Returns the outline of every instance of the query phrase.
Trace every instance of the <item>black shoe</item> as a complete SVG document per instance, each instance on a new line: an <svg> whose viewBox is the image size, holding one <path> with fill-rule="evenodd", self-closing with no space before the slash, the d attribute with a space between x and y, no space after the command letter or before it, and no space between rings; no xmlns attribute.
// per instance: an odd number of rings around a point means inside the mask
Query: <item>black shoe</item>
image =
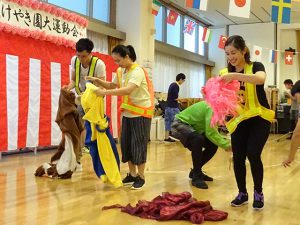
<svg viewBox="0 0 300 225"><path fill-rule="evenodd" d="M169 137L168 139L164 139L164 141L169 142L175 142L175 140L174 140Z"/></svg>
<svg viewBox="0 0 300 225"><path fill-rule="evenodd" d="M122 181L124 186L131 185L137 180L137 177L133 177L130 173L127 173L127 175Z"/></svg>
<svg viewBox="0 0 300 225"><path fill-rule="evenodd" d="M258 193L255 189L254 193L253 208L253 209L258 210L262 210L264 207L264 196L262 192L260 193Z"/></svg>
<svg viewBox="0 0 300 225"><path fill-rule="evenodd" d="M240 192L239 193L235 199L231 202L231 206L238 207L242 206L243 205L248 203L248 193Z"/></svg>
<svg viewBox="0 0 300 225"><path fill-rule="evenodd" d="M208 186L202 178L195 177L197 178L193 178L191 184L192 182L192 185L198 188L203 189L208 189Z"/></svg>
<svg viewBox="0 0 300 225"><path fill-rule="evenodd" d="M202 172L200 172L202 176L204 181L213 181L213 178L205 174L201 171ZM193 177L193 170L192 168L189 174L189 178L192 179Z"/></svg>
<svg viewBox="0 0 300 225"><path fill-rule="evenodd" d="M137 190L141 189L144 185L145 183L145 179L144 179L139 176L137 176L135 181L132 186L131 189Z"/></svg>

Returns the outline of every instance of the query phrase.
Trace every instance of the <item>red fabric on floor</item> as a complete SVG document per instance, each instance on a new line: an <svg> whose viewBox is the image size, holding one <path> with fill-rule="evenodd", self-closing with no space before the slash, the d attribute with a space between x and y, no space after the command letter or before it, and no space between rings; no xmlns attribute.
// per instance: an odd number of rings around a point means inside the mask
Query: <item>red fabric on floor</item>
<svg viewBox="0 0 300 225"><path fill-rule="evenodd" d="M129 204L126 206L122 206L118 204L110 206L106 206L101 209L106 210L114 208L121 208L121 211L136 216L147 219L151 219L164 221L169 220L185 220L189 221L194 224L200 224L206 221L219 221L224 220L228 217L228 213L223 211L213 209L209 201L199 201L191 196L190 192L185 192L178 194L171 194L167 192L163 192L161 196L158 196L151 201L141 200L134 207Z"/></svg>

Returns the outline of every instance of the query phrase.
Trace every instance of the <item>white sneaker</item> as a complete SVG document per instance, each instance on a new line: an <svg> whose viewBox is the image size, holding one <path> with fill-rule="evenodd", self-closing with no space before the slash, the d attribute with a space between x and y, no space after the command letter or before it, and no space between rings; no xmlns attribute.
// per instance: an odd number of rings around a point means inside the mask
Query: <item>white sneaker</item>
<svg viewBox="0 0 300 225"><path fill-rule="evenodd" d="M80 163L76 163L76 167L75 171L78 172L82 172L83 170L82 164Z"/></svg>

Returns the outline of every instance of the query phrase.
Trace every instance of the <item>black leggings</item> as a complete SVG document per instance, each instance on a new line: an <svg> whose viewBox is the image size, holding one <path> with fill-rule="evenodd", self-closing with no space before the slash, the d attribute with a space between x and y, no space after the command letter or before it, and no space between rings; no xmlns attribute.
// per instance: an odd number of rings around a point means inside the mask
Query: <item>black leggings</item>
<svg viewBox="0 0 300 225"><path fill-rule="evenodd" d="M218 148L218 147L203 135L196 132L194 132L189 134L187 138L185 147L189 149L191 152L193 164L194 176L196 177L200 177L202 168L215 154ZM202 151L202 148L204 148L204 151Z"/></svg>
<svg viewBox="0 0 300 225"><path fill-rule="evenodd" d="M231 136L231 140L233 153L234 169L235 176L238 188L240 192L247 192L246 183L246 170L245 161L247 156L250 163L251 169L254 185L254 189L258 192L262 192L263 174L263 165L261 159L261 154L264 146L268 138L270 131L270 122L263 119L257 116L244 121L240 123L234 132Z"/></svg>

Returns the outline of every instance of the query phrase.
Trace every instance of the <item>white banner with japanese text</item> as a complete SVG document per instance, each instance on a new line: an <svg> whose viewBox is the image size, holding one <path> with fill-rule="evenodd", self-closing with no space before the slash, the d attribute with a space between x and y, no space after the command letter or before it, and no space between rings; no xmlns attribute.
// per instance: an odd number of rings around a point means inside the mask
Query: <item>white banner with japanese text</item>
<svg viewBox="0 0 300 225"><path fill-rule="evenodd" d="M86 32L87 20L80 16L49 4L34 0L30 1L4 0L0 0L0 30L9 33L18 34L22 36L53 42L60 45L70 45L75 43L81 38L86 37Z"/></svg>

